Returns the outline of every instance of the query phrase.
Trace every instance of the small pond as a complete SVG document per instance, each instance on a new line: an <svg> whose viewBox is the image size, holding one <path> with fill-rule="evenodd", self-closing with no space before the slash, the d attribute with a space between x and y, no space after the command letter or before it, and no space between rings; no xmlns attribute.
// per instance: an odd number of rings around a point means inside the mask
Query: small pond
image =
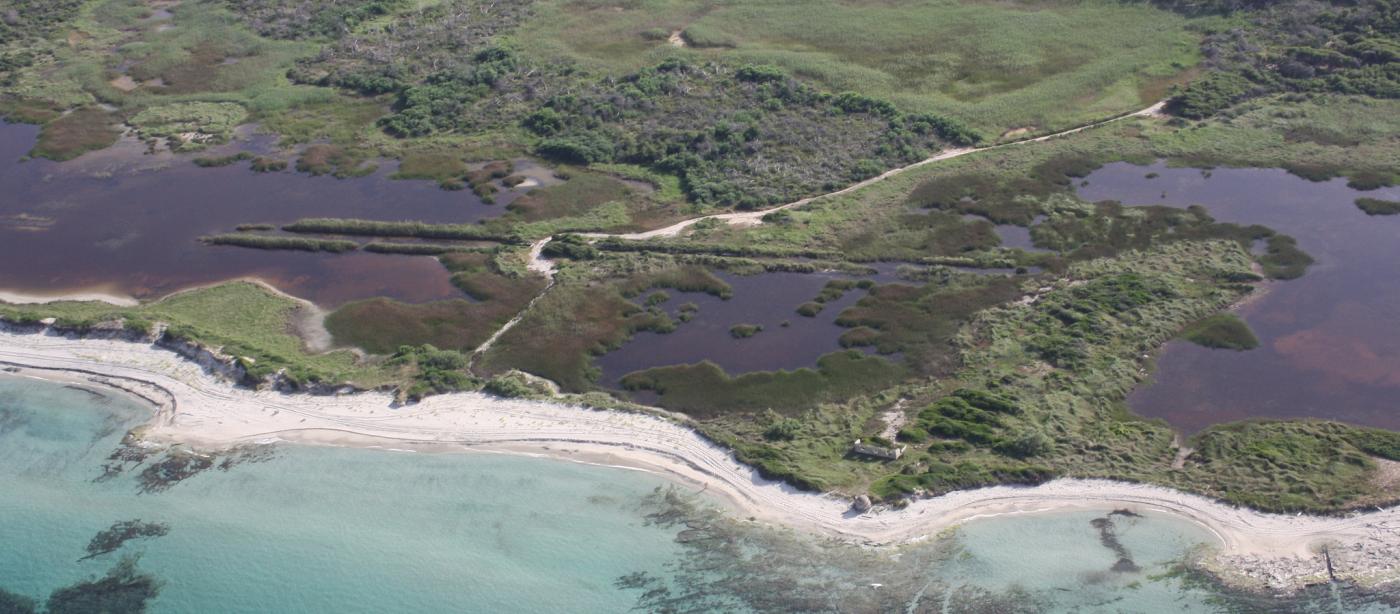
<svg viewBox="0 0 1400 614"><path fill-rule="evenodd" d="M595 364L603 370L599 383L612 388L625 374L658 366L696 363L709 359L731 375L754 371L814 367L819 356L842 349L838 339L847 329L835 324L838 314L867 294L860 288L849 289L840 299L828 302L815 317L806 317L795 312L798 306L817 297L828 281L856 277L834 273L791 273L781 272L745 276L717 272L734 290L729 300L702 293L682 293L666 289L671 298L658 306L676 317L682 304L693 303L699 308L690 322L682 322L675 331L668 333L640 332L620 348L595 359ZM741 324L761 325L763 330L749 338L737 339L730 334L730 327Z"/></svg>

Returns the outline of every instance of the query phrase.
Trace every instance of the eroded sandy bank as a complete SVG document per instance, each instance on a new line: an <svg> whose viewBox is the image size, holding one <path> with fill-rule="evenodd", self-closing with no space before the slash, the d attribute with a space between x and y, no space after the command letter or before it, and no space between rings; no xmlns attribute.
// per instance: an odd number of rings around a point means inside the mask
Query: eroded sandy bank
<svg viewBox="0 0 1400 614"><path fill-rule="evenodd" d="M125 389L153 402L158 409L142 436L151 441L214 448L254 442L282 440L325 444L431 450L462 449L546 455L564 459L637 468L662 473L718 497L742 517L869 543L886 544L921 538L971 520L998 515L1072 509L1125 509L1185 517L1205 527L1219 539L1218 552L1206 565L1242 583L1280 588L1327 580L1328 570L1321 548L1326 545L1336 577L1371 584L1390 581L1400 573L1400 507L1341 518L1262 514L1160 487L1095 480L1057 480L1038 487L999 487L954 493L913 503L905 509L853 513L846 498L807 493L764 479L686 426L650 415L588 409L556 403L502 399L472 392L432 397L419 404L395 407L390 394L372 392L338 396L317 396L235 388L207 373L200 365L148 344L116 340L74 339L42 332L29 334L0 332L0 365L18 374L40 377L80 377L93 383Z"/></svg>

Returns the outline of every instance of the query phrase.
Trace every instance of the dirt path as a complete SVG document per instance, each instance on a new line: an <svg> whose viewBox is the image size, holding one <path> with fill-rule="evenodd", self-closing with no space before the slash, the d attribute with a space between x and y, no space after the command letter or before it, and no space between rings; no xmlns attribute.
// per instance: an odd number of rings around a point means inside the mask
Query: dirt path
<svg viewBox="0 0 1400 614"><path fill-rule="evenodd" d="M753 226L761 224L763 216L779 211L803 206L820 199L844 195L915 169L937 162L976 153L1044 141L1073 134L1133 117L1158 116L1165 104L1164 100L1138 111L1047 135L978 148L960 148L945 150L933 156L900 168L893 169L833 192L809 197L763 210L709 215L685 220L663 228L643 232L614 234L598 233L588 233L583 236L597 239L610 238L629 240L644 240L677 236L685 229L703 220L719 220L735 226Z"/></svg>
<svg viewBox="0 0 1400 614"><path fill-rule="evenodd" d="M547 280L547 286L523 307L517 314L494 333L471 353L468 363L468 369L474 366L478 358L491 348L498 339L515 326L521 322L535 304L545 296L553 287L555 282L554 278L556 267L552 261L543 257L541 253L552 237L547 237L537 241L531 245L528 256L527 270L543 275Z"/></svg>

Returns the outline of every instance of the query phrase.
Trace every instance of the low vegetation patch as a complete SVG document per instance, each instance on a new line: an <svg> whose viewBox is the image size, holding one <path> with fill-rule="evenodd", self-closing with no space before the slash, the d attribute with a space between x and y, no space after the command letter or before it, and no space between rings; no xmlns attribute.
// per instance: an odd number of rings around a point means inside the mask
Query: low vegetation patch
<svg viewBox="0 0 1400 614"><path fill-rule="evenodd" d="M359 249L359 244L354 241L244 234L221 234L201 237L201 241L208 244L240 247L269 250L285 250L342 253Z"/></svg>
<svg viewBox="0 0 1400 614"><path fill-rule="evenodd" d="M391 354L401 346L418 346L429 345L446 350L467 351L474 349L514 316L544 289L545 281L537 276L518 277L505 274L491 265L489 253L456 253L442 256L443 263L453 272L452 282L477 302L458 299L411 305L383 297L350 303L339 308L327 317L326 326L338 342L352 344L374 353Z"/></svg>
<svg viewBox="0 0 1400 614"><path fill-rule="evenodd" d="M744 339L752 337L763 331L763 326L754 324L737 324L730 327L729 332L730 336L736 339Z"/></svg>
<svg viewBox="0 0 1400 614"><path fill-rule="evenodd" d="M95 107L87 107L74 110L43 125L37 142L30 155L60 161L76 158L86 152L103 149L114 144L120 135L120 131L115 127L117 119L107 112Z"/></svg>
<svg viewBox="0 0 1400 614"><path fill-rule="evenodd" d="M134 127L140 136L146 139L165 139L172 150L183 151L198 149L208 145L227 141L235 127L247 118L247 112L242 105L234 103L184 102L148 108L133 116L128 123Z"/></svg>
<svg viewBox="0 0 1400 614"><path fill-rule="evenodd" d="M625 299L616 284L593 286L569 283L557 286L538 301L520 324L503 335L482 360L480 368L489 373L502 373L514 368L552 380L567 392L582 392L593 388L600 372L591 363L592 357L619 346L637 331L648 330L664 331L674 327L674 322L663 313L645 309Z"/></svg>
<svg viewBox="0 0 1400 614"><path fill-rule="evenodd" d="M611 202L627 202L633 198L633 192L626 184L611 177L596 173L578 172L570 174L569 179L557 185L536 189L512 202L507 208L518 215L523 221L533 222L542 220L583 215L601 205Z"/></svg>
<svg viewBox="0 0 1400 614"><path fill-rule="evenodd" d="M659 405L701 419L757 413L765 410L794 415L823 403L840 402L862 394L871 393L894 384L904 375L903 367L886 359L852 350L823 355L815 369L804 368L793 371L753 372L731 377L715 364L706 361L698 364L654 368L624 376L622 386L630 390L651 390L660 394Z"/></svg>
<svg viewBox="0 0 1400 614"><path fill-rule="evenodd" d="M1259 341L1247 324L1235 314L1226 313L1213 315L1188 326L1182 333L1181 338L1201 346L1216 349L1249 350L1259 347Z"/></svg>
<svg viewBox="0 0 1400 614"><path fill-rule="evenodd" d="M1356 199L1355 203L1357 207L1369 215L1393 215L1400 214L1400 201L1389 200L1363 197Z"/></svg>
<svg viewBox="0 0 1400 614"><path fill-rule="evenodd" d="M313 218L300 220L283 226L283 231L301 234L326 234L383 237L406 237L411 238L477 241L484 240L518 242L517 238L492 231L477 225L455 224L433 224L412 221L392 222L355 219Z"/></svg>

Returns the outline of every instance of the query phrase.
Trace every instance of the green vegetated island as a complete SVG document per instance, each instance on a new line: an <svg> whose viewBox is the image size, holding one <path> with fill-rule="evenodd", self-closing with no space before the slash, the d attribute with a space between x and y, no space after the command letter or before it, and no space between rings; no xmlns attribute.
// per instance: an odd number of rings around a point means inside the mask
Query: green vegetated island
<svg viewBox="0 0 1400 614"><path fill-rule="evenodd" d="M110 146L125 132L158 149L193 152L230 141L236 126L252 123L281 139L276 152L195 157L196 164L354 177L385 157L400 160L398 176L476 192L485 200L528 181L520 161L542 161L549 181L512 201L500 216L475 225L329 218L274 224L258 219L203 239L210 244L258 249L401 254L437 257L464 297L422 305L377 298L343 305L324 319L339 349L315 354L291 331L302 306L255 284L231 283L127 308L94 303L0 306L0 317L20 323L55 317L59 326L83 331L106 321L207 345L239 358L248 383L318 390L342 385L395 388L405 399L469 388L513 396L552 396L546 378L576 402L629 407L624 390L643 391L766 474L809 489L869 494L886 501L998 483L1035 484L1061 475L1159 483L1266 510L1334 512L1394 501L1378 478L1378 464L1400 460L1400 434L1321 420L1255 421L1213 426L1182 444L1168 425L1131 414L1124 398L1149 377L1149 356L1174 337L1243 352L1259 343L1241 320L1222 314L1267 279L1295 279L1313 262L1291 239L1268 228L1217 222L1202 208L1081 200L1072 188L1094 169L1111 162L1280 167L1315 181L1340 177L1361 189L1395 184L1400 166L1400 13L1394 0L913 2L622 0L2 0L0 4L0 110L8 120L42 126L32 156L63 160ZM703 309L686 296L732 297L734 289L720 276L831 270L860 274L877 262L901 263L898 282L838 281L783 308L792 321L817 316L850 292L859 297L835 316L843 348L800 370L731 374L710 363L658 366L625 375L619 391L606 390L594 359L641 331L676 331ZM755 211L825 194L948 150L1011 143L1123 116L1165 99L1164 116L1135 116L1041 142L997 147L913 168L864 187L764 215L750 226L703 219L678 236L619 237L706 215ZM1030 226L1035 251L1002 247L997 224ZM855 439L907 450L893 461L850 454ZM773 332L737 321L728 334L749 344ZM1395 213L1394 202L1357 202L1369 214ZM557 268L547 277L530 255L543 239L542 255Z"/></svg>

